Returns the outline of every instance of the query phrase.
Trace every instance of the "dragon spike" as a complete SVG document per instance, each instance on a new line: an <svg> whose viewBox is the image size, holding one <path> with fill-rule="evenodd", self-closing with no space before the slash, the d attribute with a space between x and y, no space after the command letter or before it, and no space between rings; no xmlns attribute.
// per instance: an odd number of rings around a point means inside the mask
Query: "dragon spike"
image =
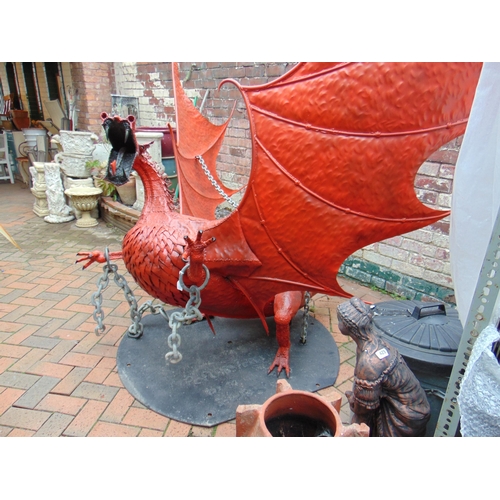
<svg viewBox="0 0 500 500"><path fill-rule="evenodd" d="M202 230L199 230L196 235L196 239L193 241L188 235L184 236L184 239L187 243L187 247L182 256L182 258L185 262L192 254L197 255L202 255L205 249L210 245L216 241L216 237L212 237L204 241L201 240L203 232Z"/></svg>

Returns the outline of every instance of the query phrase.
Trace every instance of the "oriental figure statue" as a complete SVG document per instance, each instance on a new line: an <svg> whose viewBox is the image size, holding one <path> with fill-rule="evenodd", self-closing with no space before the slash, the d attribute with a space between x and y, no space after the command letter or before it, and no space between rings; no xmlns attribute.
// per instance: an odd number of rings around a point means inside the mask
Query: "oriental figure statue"
<svg viewBox="0 0 500 500"><path fill-rule="evenodd" d="M345 392L353 415L352 423L366 423L370 428L370 437L386 437L391 436L400 437L425 436L427 424L430 418L430 406L424 391L419 382L397 350L377 335L372 324L373 309L358 298L354 297L338 306L337 311L339 329L341 333L352 338L357 346L353 390Z"/></svg>

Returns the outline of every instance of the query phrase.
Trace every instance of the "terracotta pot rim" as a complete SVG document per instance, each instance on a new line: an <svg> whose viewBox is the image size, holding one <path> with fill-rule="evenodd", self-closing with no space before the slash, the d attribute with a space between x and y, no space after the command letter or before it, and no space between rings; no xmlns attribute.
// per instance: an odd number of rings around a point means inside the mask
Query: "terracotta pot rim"
<svg viewBox="0 0 500 500"><path fill-rule="evenodd" d="M341 436L342 424L340 417L334 407L323 397L310 392L297 390L290 390L275 394L267 400L262 406L259 413L259 425L265 436L272 437L266 425L266 414L271 406L272 407L281 400L285 400L288 398L292 398L305 400L316 405L316 409L319 407L323 413L323 416L326 417L324 423L330 425L334 424L335 429L331 429L334 433L334 437ZM305 412L298 413L303 416L310 416ZM271 415L271 419L277 415Z"/></svg>

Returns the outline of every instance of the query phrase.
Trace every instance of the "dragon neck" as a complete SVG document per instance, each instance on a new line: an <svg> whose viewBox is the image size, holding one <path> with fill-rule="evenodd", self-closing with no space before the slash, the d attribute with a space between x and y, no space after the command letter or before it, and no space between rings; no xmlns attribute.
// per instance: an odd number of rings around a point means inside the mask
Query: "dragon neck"
<svg viewBox="0 0 500 500"><path fill-rule="evenodd" d="M134 164L134 169L137 173L143 182L145 199L141 217L142 218L153 212L167 213L174 209L173 198L171 193L168 189L167 180L163 175L158 166L146 151L142 151L136 158Z"/></svg>

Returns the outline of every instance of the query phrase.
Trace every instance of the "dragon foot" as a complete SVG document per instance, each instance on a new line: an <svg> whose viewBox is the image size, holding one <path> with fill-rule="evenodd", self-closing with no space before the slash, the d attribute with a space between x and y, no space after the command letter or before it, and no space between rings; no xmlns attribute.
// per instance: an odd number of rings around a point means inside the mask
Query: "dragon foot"
<svg viewBox="0 0 500 500"><path fill-rule="evenodd" d="M106 263L106 258L104 253L100 251L94 251L90 252L78 252L76 257L81 257L74 262L77 263L88 261L83 265L82 269L85 269L95 262L102 263ZM122 251L118 252L109 252L109 260L116 260L122 258Z"/></svg>
<svg viewBox="0 0 500 500"><path fill-rule="evenodd" d="M277 375L279 375L284 368L287 378L288 378L290 374L289 357L290 347L279 347L273 362L269 367L268 374L272 372L276 366L277 370Z"/></svg>

